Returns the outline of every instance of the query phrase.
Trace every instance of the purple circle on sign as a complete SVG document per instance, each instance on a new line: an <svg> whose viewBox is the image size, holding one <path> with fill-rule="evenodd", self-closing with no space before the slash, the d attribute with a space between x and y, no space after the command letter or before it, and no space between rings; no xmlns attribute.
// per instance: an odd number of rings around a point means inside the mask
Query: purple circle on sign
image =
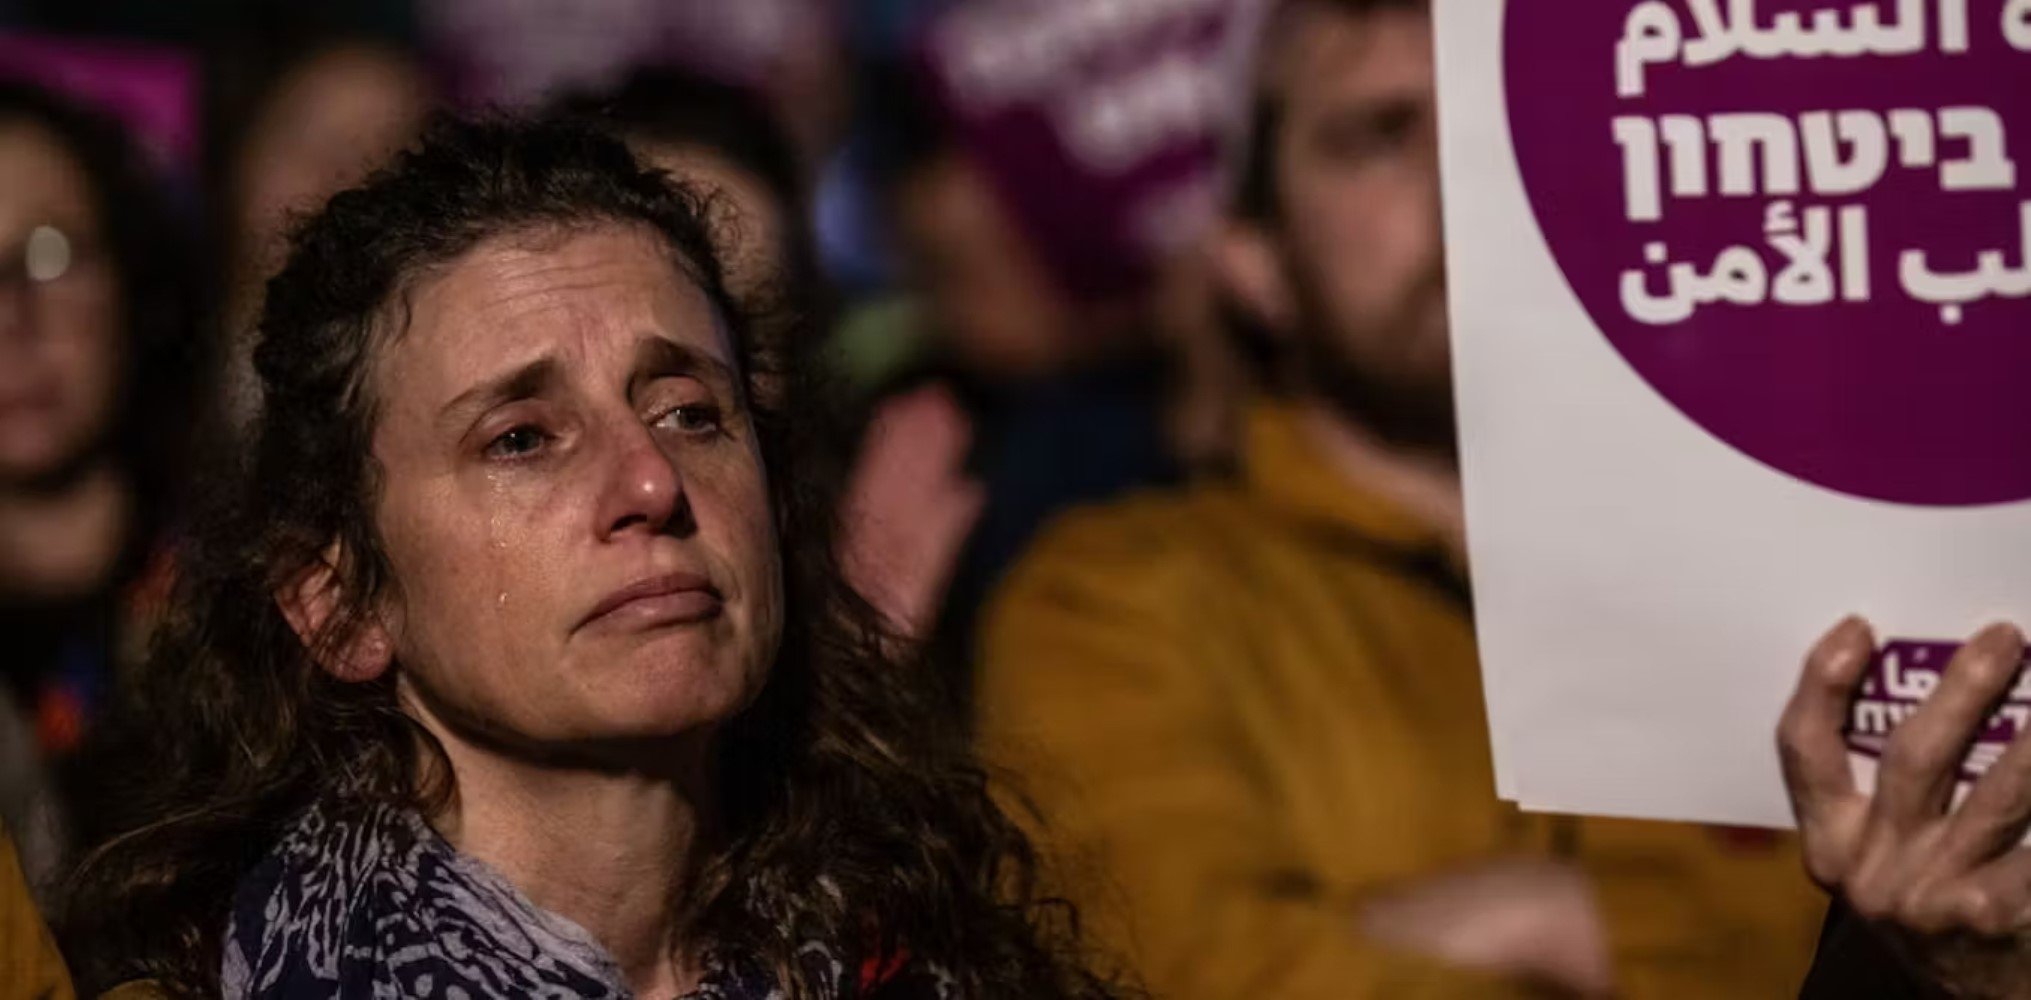
<svg viewBox="0 0 2031 1000"><path fill-rule="evenodd" d="M1866 0L1837 4L1796 0L1507 0L1504 77L1514 149L1533 212L1560 269L1599 330L1645 381L1700 426L1751 457L1792 476L1850 495L1913 505L1961 506L2031 499L2031 423L2024 392L2031 367L2031 51L2030 23L2018 28L1996 0ZM1863 48L1857 56L1797 56L1804 46Z"/></svg>

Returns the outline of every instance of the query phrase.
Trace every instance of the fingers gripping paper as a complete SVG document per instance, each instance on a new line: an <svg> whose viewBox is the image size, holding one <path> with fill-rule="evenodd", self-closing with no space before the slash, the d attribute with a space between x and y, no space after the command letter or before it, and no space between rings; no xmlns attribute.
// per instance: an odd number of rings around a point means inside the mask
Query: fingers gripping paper
<svg viewBox="0 0 2031 1000"><path fill-rule="evenodd" d="M1439 0L1437 12L1450 289L1477 609L1501 793L1531 808L1742 823L1788 823L1770 732L1812 637L1850 610L1869 615L1887 636L1962 636L1987 619L2024 617L2031 585L2031 421L2022 392L2031 363L2031 0L1505 0Z"/></svg>

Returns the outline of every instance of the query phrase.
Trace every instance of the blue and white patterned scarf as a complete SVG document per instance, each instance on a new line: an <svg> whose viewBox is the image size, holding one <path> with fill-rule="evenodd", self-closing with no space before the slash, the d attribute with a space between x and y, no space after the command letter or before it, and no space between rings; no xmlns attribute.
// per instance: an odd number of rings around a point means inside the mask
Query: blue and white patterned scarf
<svg viewBox="0 0 2031 1000"><path fill-rule="evenodd" d="M618 965L583 928L532 903L489 866L454 850L414 812L388 807L369 807L340 819L332 810L310 809L297 820L271 853L239 882L235 895L221 978L225 1000L389 1000L414 996L484 1000L516 998L632 998ZM683 1000L772 1000L783 995L767 976L711 959L702 985ZM840 998L862 992L828 950L814 943L803 949L807 967L833 986L829 993ZM926 992L903 991L911 995L944 996L950 980L934 974Z"/></svg>

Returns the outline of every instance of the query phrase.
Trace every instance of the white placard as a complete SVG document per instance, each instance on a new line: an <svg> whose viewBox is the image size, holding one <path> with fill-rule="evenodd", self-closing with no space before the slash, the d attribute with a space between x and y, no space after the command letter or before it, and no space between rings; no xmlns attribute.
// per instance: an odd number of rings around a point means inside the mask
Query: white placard
<svg viewBox="0 0 2031 1000"><path fill-rule="evenodd" d="M2031 302L2011 283L2031 272L2018 212L2031 171L2028 56L1995 3L1822 4L1832 17L1805 20L1712 18L1713 1L1436 0L1442 157L1451 311L1474 596L1500 795L1535 810L1777 826L1790 824L1774 751L1774 726L1810 643L1846 613L1866 614L1886 637L1951 641L1998 617L2031 621L2031 419L2007 388L2031 386ZM1825 224L1867 218L1816 249L1837 285L1815 286L1814 257L1780 238L1815 239L1813 208ZM1779 149L1737 140L1744 122L1792 136L1793 178ZM1923 117L1937 144L1927 165L1899 137ZM2007 179L1964 132L1985 130L1992 113ZM1755 289L1727 251L1740 245L1768 267ZM1938 277L1968 282L1945 294L1904 260L1921 250ZM1883 168L1870 178L1872 120L1890 136ZM1885 23L1922 7L1922 45L1911 49L1912 24ZM1800 54L1823 42L1858 48L1846 56ZM1956 90L1962 78L1985 80L1981 94Z"/></svg>

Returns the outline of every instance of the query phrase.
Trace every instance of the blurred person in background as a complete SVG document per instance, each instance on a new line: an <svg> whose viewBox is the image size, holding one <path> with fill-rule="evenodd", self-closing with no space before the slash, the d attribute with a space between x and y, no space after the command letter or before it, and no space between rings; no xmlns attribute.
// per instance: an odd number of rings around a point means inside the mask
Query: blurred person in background
<svg viewBox="0 0 2031 1000"><path fill-rule="evenodd" d="M392 41L329 31L310 25L291 26L226 37L210 69L209 91L215 236L221 244L226 372L224 415L231 426L243 425L258 402L249 360L251 328L258 311L263 284L282 264L290 225L317 209L331 193L352 185L416 137L435 102L435 89L412 53Z"/></svg>
<svg viewBox="0 0 2031 1000"><path fill-rule="evenodd" d="M174 511L205 359L195 340L186 243L158 200L144 166L118 126L26 84L0 83L0 652L0 818L12 829L31 880L45 881L72 838L89 839L102 811L92 801L101 787L89 754L80 753L90 721L140 638L148 568Z"/></svg>
<svg viewBox="0 0 2031 1000"><path fill-rule="evenodd" d="M807 184L797 150L769 105L749 90L672 67L646 67L633 71L611 90L572 95L557 103L557 112L599 121L619 133L645 161L701 189L709 195L710 227L715 239L726 243L729 290L757 315L779 314L787 327L823 326L823 314L814 315L820 279L810 233Z"/></svg>
<svg viewBox="0 0 2031 1000"><path fill-rule="evenodd" d="M1262 48L1257 112L1235 213L1211 249L1224 292L1269 364L1269 392L1248 408L1237 475L1072 514L1050 528L1004 583L983 626L980 703L989 755L1028 778L1074 891L1160 995L1180 998L1485 997L1554 994L1644 997L1777 996L1797 988L1822 908L1788 839L1758 831L1526 815L1495 797L1465 571L1464 528L1452 415L1429 12L1415 0L1295 0L1276 11Z"/></svg>
<svg viewBox="0 0 2031 1000"><path fill-rule="evenodd" d="M940 661L954 668L953 692L962 708L970 701L974 614L1010 562L1048 518L1071 505L1107 498L1132 488L1176 480L1177 462L1165 426L1169 368L1155 335L1156 295L1153 289L1103 301L1082 300L1062 287L987 172L956 138L909 73L878 75L875 96L890 124L884 198L906 285L920 308L912 321L925 340L923 354L889 379L873 412L848 498L846 564L857 583L903 628L931 640Z"/></svg>
<svg viewBox="0 0 2031 1000"><path fill-rule="evenodd" d="M840 580L831 542L834 509L814 452L826 414L799 391L780 409L765 384L817 376L807 360L769 357L726 287L703 207L604 131L562 122L447 123L362 186L334 196L303 229L265 297L255 362L267 399L220 512L198 519L170 613L132 708L154 724L143 821L86 860L66 902L73 969L92 988L127 980L145 995L252 997L686 997L1105 998L1116 989L1086 968L1069 910L1036 894L1031 851L914 666L892 661L876 613Z"/></svg>

